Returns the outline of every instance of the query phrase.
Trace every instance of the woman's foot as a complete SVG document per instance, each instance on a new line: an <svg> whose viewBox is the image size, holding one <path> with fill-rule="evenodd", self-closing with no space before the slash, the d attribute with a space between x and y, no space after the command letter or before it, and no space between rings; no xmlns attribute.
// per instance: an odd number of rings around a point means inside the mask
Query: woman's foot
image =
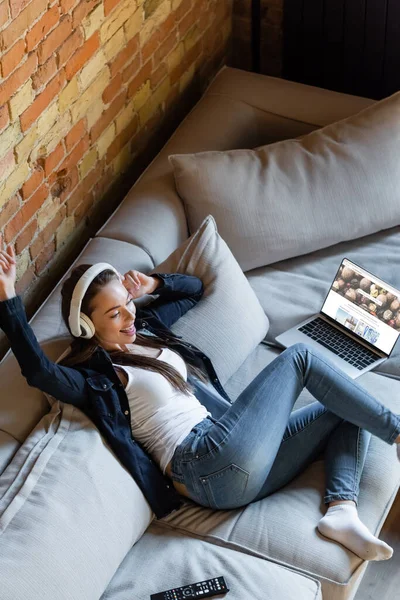
<svg viewBox="0 0 400 600"><path fill-rule="evenodd" d="M361 521L358 516L357 508L354 503L349 504L338 504L329 507L327 512L324 517L320 520L317 527L321 534L340 543L364 560L377 561L390 559L393 554L393 549L383 541L375 537Z"/></svg>

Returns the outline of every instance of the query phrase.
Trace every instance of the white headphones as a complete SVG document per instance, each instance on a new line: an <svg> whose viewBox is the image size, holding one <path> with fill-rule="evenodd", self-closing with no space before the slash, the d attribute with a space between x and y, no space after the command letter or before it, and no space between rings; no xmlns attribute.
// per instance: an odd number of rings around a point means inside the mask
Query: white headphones
<svg viewBox="0 0 400 600"><path fill-rule="evenodd" d="M96 276L104 270L109 269L116 273L120 280L120 274L113 266L107 263L96 263L85 272L78 281L74 289L70 306L69 325L72 335L79 338L89 339L93 337L95 333L95 327L90 318L81 311L81 307L82 301L88 288Z"/></svg>

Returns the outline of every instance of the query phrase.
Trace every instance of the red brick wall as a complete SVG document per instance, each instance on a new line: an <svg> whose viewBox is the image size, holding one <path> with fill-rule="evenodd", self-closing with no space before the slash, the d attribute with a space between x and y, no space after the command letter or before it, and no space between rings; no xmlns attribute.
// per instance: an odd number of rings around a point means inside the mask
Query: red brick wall
<svg viewBox="0 0 400 600"><path fill-rule="evenodd" d="M90 236L121 200L134 181L198 98L221 65L229 61L233 0L0 0L0 239L15 244L17 255L17 290L25 299L35 296L32 310L47 296L53 285ZM131 176L124 186L119 182L127 171Z"/></svg>

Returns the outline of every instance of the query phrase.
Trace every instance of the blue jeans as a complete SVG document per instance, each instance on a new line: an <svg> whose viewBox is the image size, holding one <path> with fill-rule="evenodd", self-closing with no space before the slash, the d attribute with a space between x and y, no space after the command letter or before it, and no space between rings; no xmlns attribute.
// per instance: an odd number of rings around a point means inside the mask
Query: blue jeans
<svg viewBox="0 0 400 600"><path fill-rule="evenodd" d="M340 499L358 501L359 485L371 434L392 445L400 432L400 418L372 396L362 386L331 363L319 352L303 343L298 343L286 349L259 373L218 420L209 416L195 426L175 451L172 460L172 479L185 484L192 500L201 505L215 509L237 508L266 497L288 483L324 451L326 482L325 504ZM296 400L304 387L318 400L292 412Z"/></svg>

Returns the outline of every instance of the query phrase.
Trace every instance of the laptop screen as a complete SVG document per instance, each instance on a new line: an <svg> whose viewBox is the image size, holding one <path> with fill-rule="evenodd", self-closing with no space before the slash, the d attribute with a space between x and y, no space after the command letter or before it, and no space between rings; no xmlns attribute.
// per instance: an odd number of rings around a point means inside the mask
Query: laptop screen
<svg viewBox="0 0 400 600"><path fill-rule="evenodd" d="M400 291L386 283L349 260L344 258L339 268L322 307L321 312L333 319L370 344L389 355L393 348L400 334Z"/></svg>

